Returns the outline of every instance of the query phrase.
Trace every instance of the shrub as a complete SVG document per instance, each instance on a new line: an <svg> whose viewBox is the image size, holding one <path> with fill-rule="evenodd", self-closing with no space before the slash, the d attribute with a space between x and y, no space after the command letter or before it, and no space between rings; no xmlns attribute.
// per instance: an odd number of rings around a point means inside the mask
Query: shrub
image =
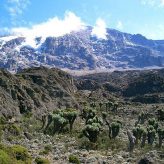
<svg viewBox="0 0 164 164"><path fill-rule="evenodd" d="M26 161L28 163L30 163L31 159L28 153L27 149L19 145L14 145L16 146L11 147L11 150L14 157L19 161L20 160L25 162Z"/></svg>
<svg viewBox="0 0 164 164"><path fill-rule="evenodd" d="M71 163L80 164L79 158L78 157L74 155L70 155L69 158L69 162Z"/></svg>
<svg viewBox="0 0 164 164"><path fill-rule="evenodd" d="M68 110L67 108L65 112L64 110L63 117L68 120L70 127L70 131L72 131L73 125L74 122L77 117L77 111L74 109L69 108Z"/></svg>
<svg viewBox="0 0 164 164"><path fill-rule="evenodd" d="M70 131L72 131L73 125L74 122L77 117L78 113L75 109L69 108L65 109L67 110L59 110L53 111L53 114L48 114L48 122L46 126L44 131L45 133L49 130L50 130L49 128L53 121L53 127L52 125L53 130L51 130L51 134L59 133L64 131L67 125L69 124L70 128Z"/></svg>
<svg viewBox="0 0 164 164"><path fill-rule="evenodd" d="M117 122L112 122L111 126L112 138L117 138L115 137L119 134L120 128L120 124Z"/></svg>
<svg viewBox="0 0 164 164"><path fill-rule="evenodd" d="M35 159L35 163L38 164L50 164L49 160L44 158L38 157Z"/></svg>
<svg viewBox="0 0 164 164"><path fill-rule="evenodd" d="M149 125L153 126L156 131L157 131L158 127L158 122L154 119L156 118L151 118L153 119L149 119L148 122Z"/></svg>
<svg viewBox="0 0 164 164"><path fill-rule="evenodd" d="M100 123L98 124L103 125L103 120L100 118L96 116L92 119L89 119L87 122L87 124L93 125L91 124L95 123Z"/></svg>
<svg viewBox="0 0 164 164"><path fill-rule="evenodd" d="M86 108L84 109L83 110L81 114L83 120L83 118L86 120L86 124L89 119L93 119L95 117L96 113L96 111L91 109Z"/></svg>
<svg viewBox="0 0 164 164"><path fill-rule="evenodd" d="M136 140L135 144L138 144L138 140L141 140L142 135L144 131L144 127L143 129L142 127L138 125L138 126L133 129L133 135L135 136Z"/></svg>
<svg viewBox="0 0 164 164"><path fill-rule="evenodd" d="M2 150L0 150L0 164L10 164L11 162L9 155L4 151Z"/></svg>
<svg viewBox="0 0 164 164"><path fill-rule="evenodd" d="M87 120L85 128L83 129L83 133L91 142L95 143L97 140L99 133L100 135L101 126L103 125L103 121L98 117L94 115L94 117L92 117Z"/></svg>
<svg viewBox="0 0 164 164"><path fill-rule="evenodd" d="M54 127L54 131L53 129L54 132L52 133L61 132L68 123L68 122L65 118L58 114L54 114L56 115L53 115Z"/></svg>
<svg viewBox="0 0 164 164"><path fill-rule="evenodd" d="M92 125L88 124L88 126L87 124L84 130L83 128L83 133L90 141L91 142L95 143L97 140L98 136L100 132L101 125L98 123L93 123Z"/></svg>
<svg viewBox="0 0 164 164"><path fill-rule="evenodd" d="M5 118L1 116L0 119L0 124L5 124L6 123L6 119Z"/></svg>
<svg viewBox="0 0 164 164"><path fill-rule="evenodd" d="M155 139L156 132L153 126L151 125L147 128L148 134L147 133L148 140L148 144L152 145Z"/></svg>
<svg viewBox="0 0 164 164"><path fill-rule="evenodd" d="M15 136L17 136L21 134L21 129L15 124L11 124L10 126L9 124L8 131Z"/></svg>
<svg viewBox="0 0 164 164"><path fill-rule="evenodd" d="M17 145L11 147L0 144L0 164L31 164L31 158L27 151L27 149L21 146Z"/></svg>

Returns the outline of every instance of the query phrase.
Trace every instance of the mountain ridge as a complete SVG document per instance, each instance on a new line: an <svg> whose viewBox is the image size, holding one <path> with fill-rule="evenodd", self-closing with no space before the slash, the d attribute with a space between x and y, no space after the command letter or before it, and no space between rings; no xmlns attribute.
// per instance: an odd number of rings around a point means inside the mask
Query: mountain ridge
<svg viewBox="0 0 164 164"><path fill-rule="evenodd" d="M99 70L108 70L106 71L115 70L137 69L156 68L164 68L164 40L150 40L143 36L139 34L131 34L125 33L112 29L107 29L107 39L99 39L95 36L92 35L92 27L87 27L86 29L75 32L70 33L60 37L49 37L45 38L39 37L31 39L23 37L13 38L12 37L6 38L0 38L0 67L5 68L12 72L16 72L22 69L30 67L42 66L53 67L57 67L61 69L88 71Z"/></svg>

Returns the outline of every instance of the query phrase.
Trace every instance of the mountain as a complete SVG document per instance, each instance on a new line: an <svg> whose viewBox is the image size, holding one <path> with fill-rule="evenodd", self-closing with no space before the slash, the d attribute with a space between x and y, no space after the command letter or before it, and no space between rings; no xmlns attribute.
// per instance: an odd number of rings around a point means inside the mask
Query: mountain
<svg viewBox="0 0 164 164"><path fill-rule="evenodd" d="M75 70L96 70L100 71L111 70L134 69L156 68L160 68L164 67L164 40L150 40L139 34L134 35L126 33L121 32L113 29L107 29L107 34L106 39L100 39L92 35L92 27L88 27L83 30L77 32L73 32L60 37L46 37L48 38L39 37L33 38L12 36L0 37L0 67L8 69L9 71L16 72L22 69L29 67L38 66L57 67L62 69Z"/></svg>

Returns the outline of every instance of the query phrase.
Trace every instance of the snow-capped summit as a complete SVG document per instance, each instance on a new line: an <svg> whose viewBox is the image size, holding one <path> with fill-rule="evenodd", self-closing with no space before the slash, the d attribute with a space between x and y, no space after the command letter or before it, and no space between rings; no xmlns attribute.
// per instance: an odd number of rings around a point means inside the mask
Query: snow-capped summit
<svg viewBox="0 0 164 164"><path fill-rule="evenodd" d="M44 65L50 67L57 67L65 69L76 70L99 70L103 69L107 70L114 69L141 69L155 67L164 67L164 40L150 40L139 34L134 35L126 33L121 32L113 29L106 29L106 38L99 38L95 35L93 35L93 27L87 27L87 28L58 37L46 37L40 36L36 37L26 36L8 36L0 38L0 68L6 68L9 70L14 72L27 67Z"/></svg>

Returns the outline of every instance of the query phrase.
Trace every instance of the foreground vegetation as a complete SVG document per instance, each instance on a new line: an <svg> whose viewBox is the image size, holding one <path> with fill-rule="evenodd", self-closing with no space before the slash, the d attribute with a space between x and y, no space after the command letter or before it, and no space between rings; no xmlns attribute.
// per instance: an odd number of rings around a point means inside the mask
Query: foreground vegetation
<svg viewBox="0 0 164 164"><path fill-rule="evenodd" d="M11 122L11 118L8 120L1 116L1 137L4 143L11 143L7 146L1 143L0 150L1 151L0 162L5 164L5 161L17 163L31 163L32 160L36 163L49 163L52 159L46 159L50 154L54 154L53 144L46 141L47 145L43 144L43 149L37 152L38 155L33 158L30 156L30 152L26 149L26 142L23 146L17 145L12 145L18 140L23 140L27 139L32 140L39 139L38 135L41 134L46 138L47 134L54 142L60 143L64 143L64 147L63 153L69 151L69 146L76 150L99 151L99 155L107 156L110 151L114 155L118 154L123 151L129 153L129 155L139 161L141 155L145 154L153 150L157 150L160 152L164 152L164 121L164 110L160 107L151 106L151 108L156 108L152 114L150 110L143 111L143 106L123 105L119 105L119 103L109 101L104 103L92 102L88 104L83 102L84 106L81 112L72 108L53 110L55 112L42 115L42 119L36 120L32 114L24 115L18 123ZM67 156L69 162L74 161L75 164L80 162L78 154L74 153ZM65 138L70 141L73 137L74 143L65 143ZM158 162L162 161L162 159L157 159ZM148 107L145 104L144 107Z"/></svg>

